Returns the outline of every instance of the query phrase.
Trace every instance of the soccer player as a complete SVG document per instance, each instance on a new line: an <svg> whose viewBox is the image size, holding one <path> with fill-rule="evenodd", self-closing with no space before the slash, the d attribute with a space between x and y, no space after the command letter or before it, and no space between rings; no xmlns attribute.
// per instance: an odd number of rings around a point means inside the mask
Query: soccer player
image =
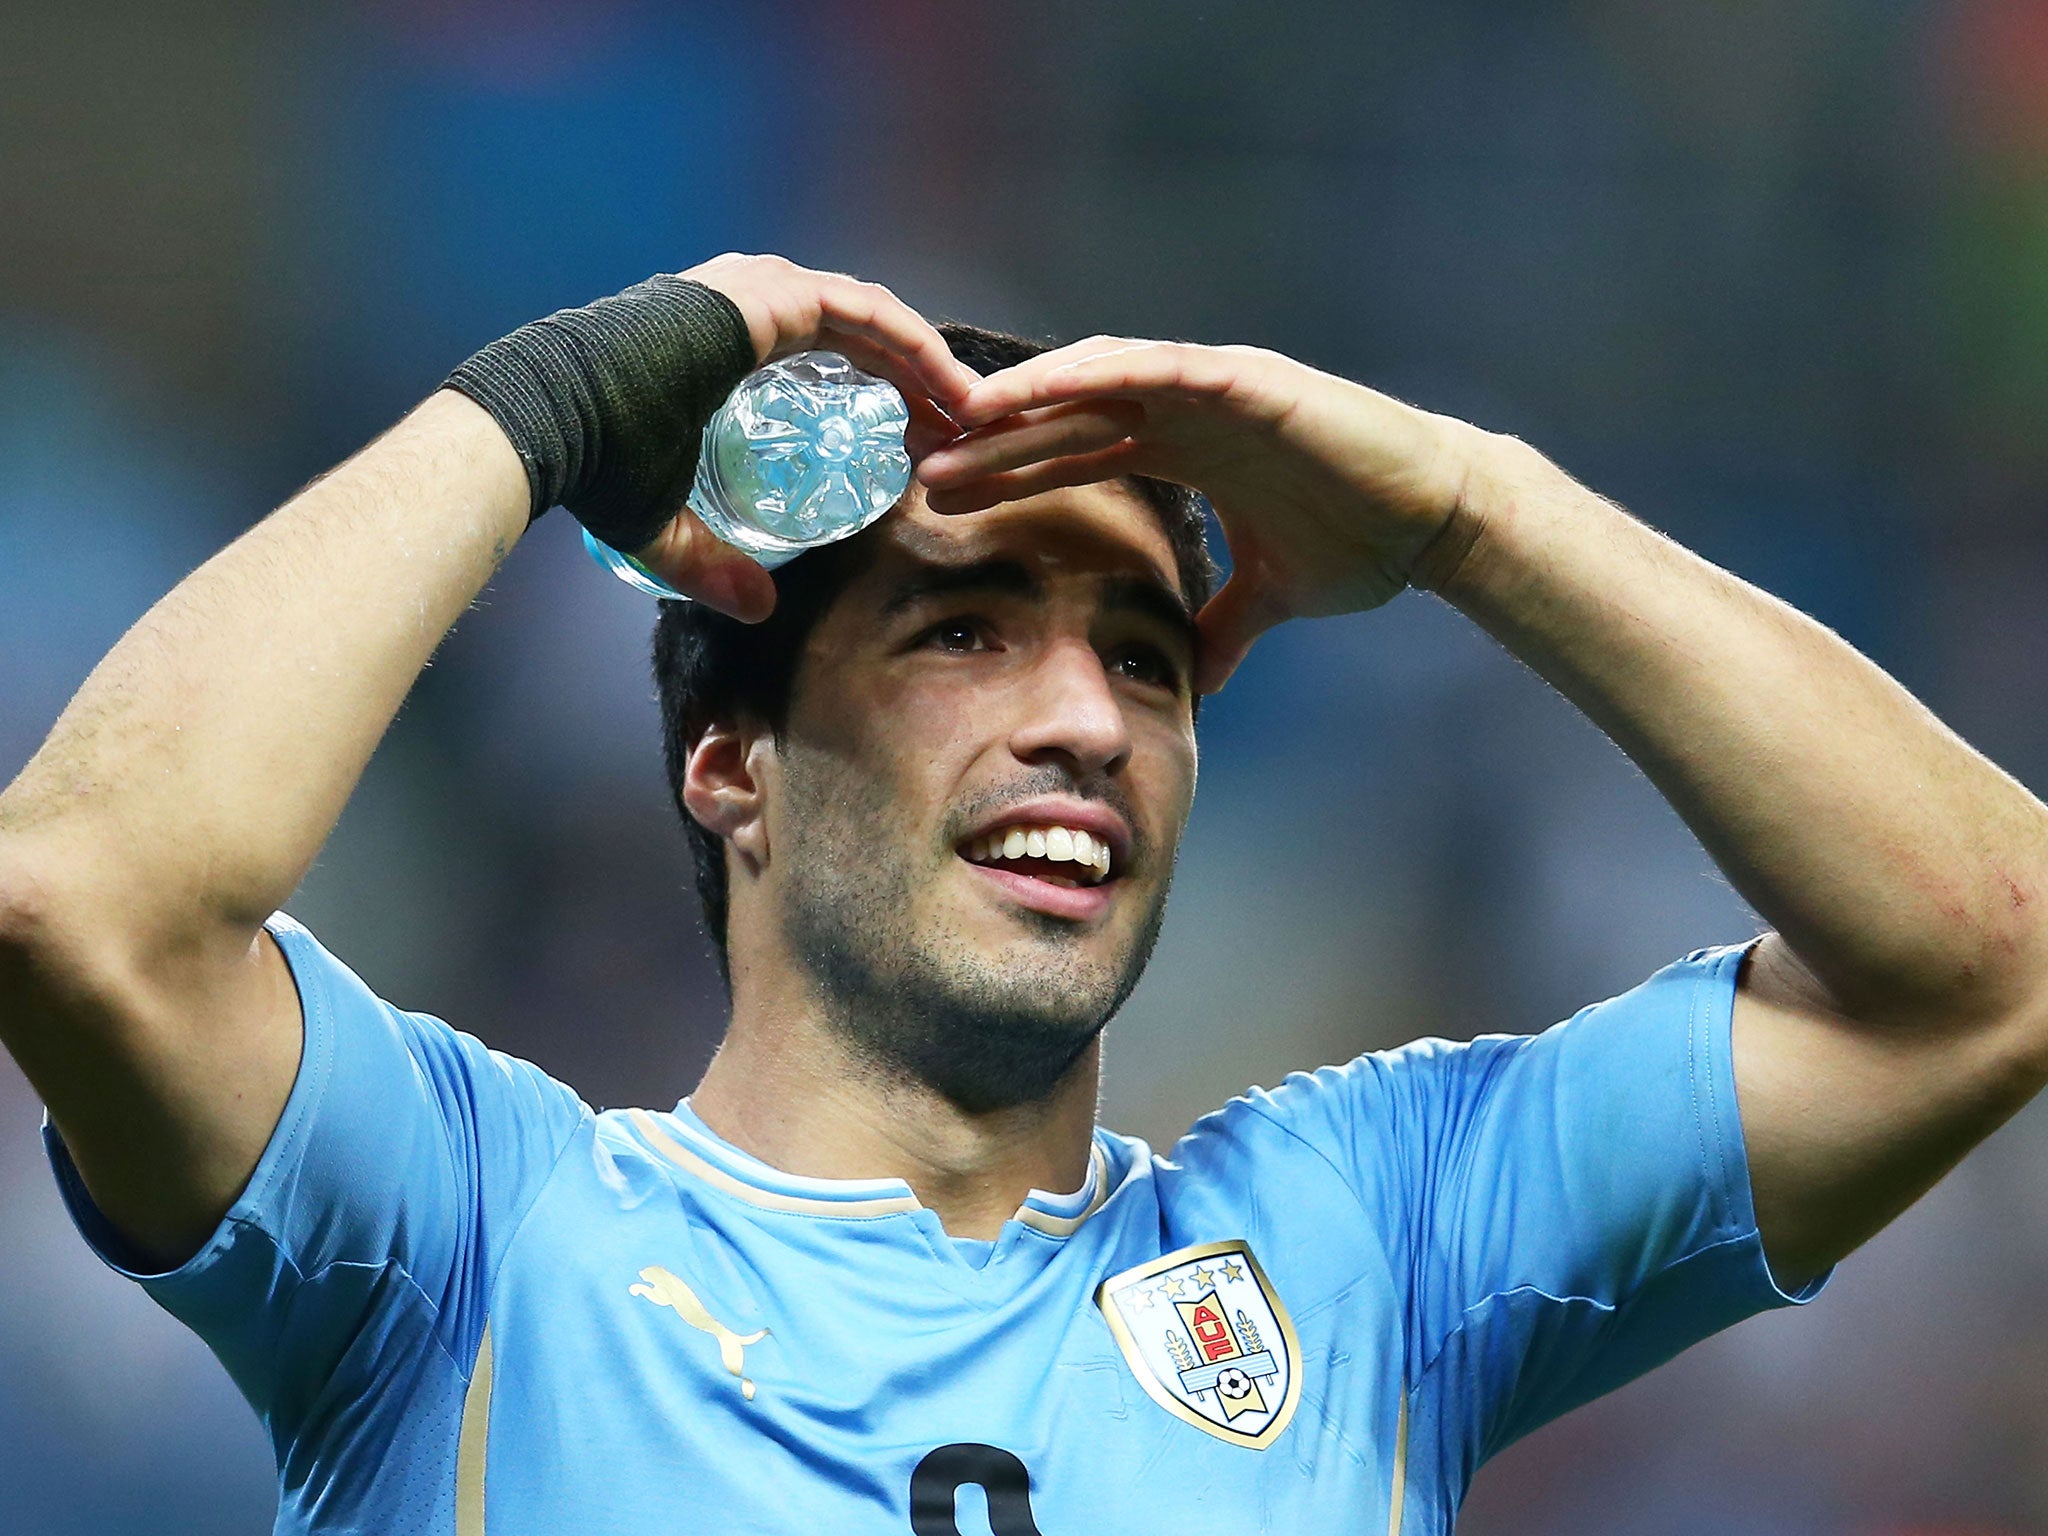
<svg viewBox="0 0 2048 1536"><path fill-rule="evenodd" d="M1749 1313L1798 1299L2038 1090L2048 1069L2048 812L1831 633L1636 523L1526 447L1262 351L1098 338L1053 351L929 324L883 290L772 258L729 256L524 328L477 355L404 421L204 565L122 639L0 802L0 1035L44 1097L56 1177L88 1241L206 1339L265 1421L281 1472L280 1530L520 1535L643 1531L953 1533L966 1504L997 1534L1447 1531L1476 1466L1516 1437ZM1545 1032L1373 1054L1234 1099L1163 1156L1093 1125L1100 1033L1146 962L1196 781L1194 713L1262 630L1291 616L1368 609L1409 585L1437 591L1578 703L1656 782L1773 931L1747 946L1699 952ZM593 1113L568 1086L383 1000L278 909L305 872L416 673L533 517L557 502L703 601L664 607L655 640L669 766L731 986L730 1032L696 1093L672 1110ZM916 397L920 487L869 532L768 575L678 513L699 421L750 367L814 344L846 351ZM1231 542L1235 576L1214 596L1193 502L1206 494Z"/></svg>

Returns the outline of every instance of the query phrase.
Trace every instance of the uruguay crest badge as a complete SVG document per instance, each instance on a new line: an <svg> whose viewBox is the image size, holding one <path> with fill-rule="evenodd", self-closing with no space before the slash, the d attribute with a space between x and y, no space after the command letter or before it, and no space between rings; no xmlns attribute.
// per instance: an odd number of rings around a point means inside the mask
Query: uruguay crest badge
<svg viewBox="0 0 2048 1536"><path fill-rule="evenodd" d="M1095 1299L1139 1384L1153 1400L1178 1417L1227 1442L1262 1450L1278 1437L1294 1414L1300 1394L1300 1347L1293 1325L1276 1291L1243 1239L1185 1248L1107 1279L1098 1288Z"/></svg>

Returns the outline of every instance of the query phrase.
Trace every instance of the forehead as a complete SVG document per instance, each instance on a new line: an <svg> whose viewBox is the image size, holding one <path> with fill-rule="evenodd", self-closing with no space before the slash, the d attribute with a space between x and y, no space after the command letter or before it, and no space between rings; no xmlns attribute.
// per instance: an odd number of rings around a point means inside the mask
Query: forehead
<svg viewBox="0 0 2048 1536"><path fill-rule="evenodd" d="M902 504L869 532L875 541L866 568L854 585L873 593L882 593L915 571L966 567L997 559L1021 563L1048 587L1065 578L1113 577L1146 580L1182 597L1173 547L1158 517L1135 489L1115 481L1055 490L973 513L940 516L927 507L922 488L914 485Z"/></svg>

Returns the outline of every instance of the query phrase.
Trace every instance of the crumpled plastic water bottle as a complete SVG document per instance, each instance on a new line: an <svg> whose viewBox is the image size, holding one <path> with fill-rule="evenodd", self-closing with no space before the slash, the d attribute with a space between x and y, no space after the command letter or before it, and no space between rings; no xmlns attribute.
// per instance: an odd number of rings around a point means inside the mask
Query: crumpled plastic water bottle
<svg viewBox="0 0 2048 1536"><path fill-rule="evenodd" d="M887 512L904 494L912 471L904 442L910 412L894 384L860 370L837 352L807 351L768 364L744 378L704 427L699 466L687 502L711 532L771 570L805 550L856 534ZM683 596L627 553L612 548L584 530L585 547L599 564L642 592L665 599Z"/></svg>

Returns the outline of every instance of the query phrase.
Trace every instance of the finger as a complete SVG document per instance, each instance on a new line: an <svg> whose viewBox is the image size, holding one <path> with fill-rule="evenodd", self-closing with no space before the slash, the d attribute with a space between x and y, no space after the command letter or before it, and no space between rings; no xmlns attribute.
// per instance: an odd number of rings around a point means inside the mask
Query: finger
<svg viewBox="0 0 2048 1536"><path fill-rule="evenodd" d="M1060 488L1104 482L1142 471L1138 466L1143 456L1137 444L1127 440L1097 451L1031 465L1026 468L980 478L964 484L929 489L926 503L936 514L953 515L975 511Z"/></svg>
<svg viewBox="0 0 2048 1536"><path fill-rule="evenodd" d="M1118 337L1095 336L1043 352L992 374L975 386L955 415L966 426L981 426L1037 404L1050 403L1038 396L1046 379L1073 364L1153 344Z"/></svg>
<svg viewBox="0 0 2048 1536"><path fill-rule="evenodd" d="M1236 360L1222 349L1153 341L1133 341L1120 338L1096 338L1048 353L992 375L975 386L952 414L965 426L973 429L1018 412L1065 402L1109 396L1166 393L1185 396L1216 393L1228 388L1235 376Z"/></svg>
<svg viewBox="0 0 2048 1536"><path fill-rule="evenodd" d="M929 485L964 484L971 480L1025 468L1034 463L1091 453L1124 441L1143 425L1143 409L1132 402L1113 401L1051 407L1010 417L960 438L922 461L917 474Z"/></svg>
<svg viewBox="0 0 2048 1536"><path fill-rule="evenodd" d="M819 330L864 338L901 363L918 382L918 389L944 404L959 402L980 380L980 375L955 358L937 328L884 287L835 273L809 274L816 283L820 314Z"/></svg>
<svg viewBox="0 0 2048 1536"><path fill-rule="evenodd" d="M862 337L826 330L818 333L810 345L819 349L838 352L859 368L886 380L900 392L911 413L913 425L921 420L934 433L926 448L934 448L960 435L961 429L947 413L946 408L931 396L923 379L907 367L900 358Z"/></svg>
<svg viewBox="0 0 2048 1536"><path fill-rule="evenodd" d="M776 592L772 576L752 559L713 536L692 511L684 509L649 544L634 552L634 558L685 596L703 602L730 617L752 624L766 618L775 606Z"/></svg>
<svg viewBox="0 0 2048 1536"><path fill-rule="evenodd" d="M922 395L911 395L905 397L910 413L905 436L905 449L914 465L959 437L961 431L938 406Z"/></svg>
<svg viewBox="0 0 2048 1536"><path fill-rule="evenodd" d="M909 392L927 392L942 400L957 400L980 376L954 358L938 330L884 287L841 274L814 271L781 256L726 253L679 274L714 286L742 310L760 360L823 345L819 333L830 330L858 336L889 361L881 368L871 366L879 359L871 354L862 364Z"/></svg>
<svg viewBox="0 0 2048 1536"><path fill-rule="evenodd" d="M1195 684L1199 693L1212 694L1222 689L1259 636L1289 616L1282 602L1253 575L1238 571L1196 616L1199 642Z"/></svg>

